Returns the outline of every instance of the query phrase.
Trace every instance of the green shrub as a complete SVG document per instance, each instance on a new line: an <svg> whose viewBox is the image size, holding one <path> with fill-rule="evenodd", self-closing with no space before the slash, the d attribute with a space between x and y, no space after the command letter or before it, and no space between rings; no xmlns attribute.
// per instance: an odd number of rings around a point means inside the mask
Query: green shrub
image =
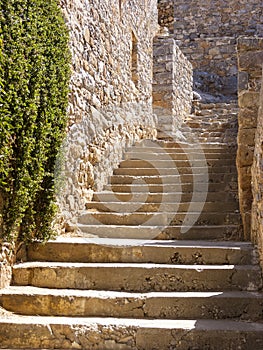
<svg viewBox="0 0 263 350"><path fill-rule="evenodd" d="M0 0L0 214L0 232L3 239L10 240L18 240L26 242L37 240L47 240L52 234L51 224L56 211L54 178L56 158L65 134L66 121L66 111L68 100L68 89L70 73L70 57L68 45L68 33L57 0Z"/></svg>

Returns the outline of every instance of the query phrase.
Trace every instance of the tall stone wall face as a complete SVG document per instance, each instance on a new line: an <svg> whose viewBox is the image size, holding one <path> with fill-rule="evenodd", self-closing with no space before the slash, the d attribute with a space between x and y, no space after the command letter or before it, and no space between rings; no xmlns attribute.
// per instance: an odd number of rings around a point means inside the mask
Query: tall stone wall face
<svg viewBox="0 0 263 350"><path fill-rule="evenodd" d="M239 114L238 121L239 125L238 138L238 144L237 161L239 186L240 208L243 220L245 239L251 239L251 207L253 199L251 183L254 187L254 181L252 181L251 167L253 162L253 158L255 146L255 135L258 119L258 112L260 97L260 92L262 72L263 56L263 38L250 38L245 37L238 39L237 47L238 53L239 78L238 89ZM261 147L260 139L258 136L257 143L256 160L257 158L258 147ZM255 171L258 173L259 169Z"/></svg>
<svg viewBox="0 0 263 350"><path fill-rule="evenodd" d="M13 248L14 248L12 244L5 242L4 242L0 240L0 289L8 287L10 284L12 276L12 266L14 258Z"/></svg>
<svg viewBox="0 0 263 350"><path fill-rule="evenodd" d="M253 162L252 169L252 192L253 196L252 213L252 227L251 234L253 242L257 244L259 250L260 262L263 269L263 74L262 76L262 81L260 99L259 109L258 114L258 120L255 141L255 149Z"/></svg>
<svg viewBox="0 0 263 350"><path fill-rule="evenodd" d="M63 150L65 161L63 175L61 181L64 185L59 190L58 196L62 217L68 223L85 208L86 201L90 200L94 189L102 189L113 169L119 163L124 149L136 140L148 137L152 138L156 136L155 121L152 112L152 44L153 38L158 30L158 23L157 0L128 0L124 1L107 0L103 1L95 0L61 0L61 5L69 30L72 55L72 73L69 112L69 122L67 139Z"/></svg>
<svg viewBox="0 0 263 350"><path fill-rule="evenodd" d="M162 16L167 10L168 2L174 6L174 36L179 46L189 59L193 65L195 72L195 89L205 92L211 92L215 94L236 97L237 87L237 64L235 48L237 36L246 35L254 35L263 36L263 4L261 0L238 1L236 0L215 0L211 1L203 0L181 0L175 1L172 0L168 1L159 1L159 5L162 9ZM162 25L168 25L160 18L159 23ZM171 27L170 22L167 27Z"/></svg>
<svg viewBox="0 0 263 350"><path fill-rule="evenodd" d="M190 114L192 103L192 85L193 81L192 74L192 66L176 44L174 38L171 36L159 35L154 40L154 57L153 80L153 102L154 112L158 118L159 137L164 136L176 132L184 120L186 116Z"/></svg>

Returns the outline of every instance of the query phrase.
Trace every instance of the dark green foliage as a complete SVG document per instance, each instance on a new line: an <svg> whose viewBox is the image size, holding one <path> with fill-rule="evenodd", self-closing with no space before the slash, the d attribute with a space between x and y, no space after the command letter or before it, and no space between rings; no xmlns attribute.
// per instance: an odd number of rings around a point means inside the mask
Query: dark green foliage
<svg viewBox="0 0 263 350"><path fill-rule="evenodd" d="M65 135L66 117L66 111L68 100L68 88L70 72L70 58L68 46L68 33L57 0L0 0L0 214L0 231L2 238L9 240L18 239L22 241L47 240L52 234L51 225L56 209L55 202L54 177L56 156Z"/></svg>

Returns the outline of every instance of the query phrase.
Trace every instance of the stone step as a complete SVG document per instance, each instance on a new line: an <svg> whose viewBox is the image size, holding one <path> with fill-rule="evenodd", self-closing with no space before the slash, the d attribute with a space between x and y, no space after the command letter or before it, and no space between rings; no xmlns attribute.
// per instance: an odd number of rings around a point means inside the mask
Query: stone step
<svg viewBox="0 0 263 350"><path fill-rule="evenodd" d="M231 102L221 102L211 103L195 102L195 105L200 109L208 109L215 110L219 108L219 109L223 109L232 110L236 108L238 111L238 103L234 100L229 101Z"/></svg>
<svg viewBox="0 0 263 350"><path fill-rule="evenodd" d="M177 184L134 184L131 185L127 184L119 184L105 185L104 190L108 191L129 193L134 192L139 192L147 194L148 193L159 193L180 192L182 193L193 192L193 183L182 183L178 182ZM232 191L237 192L237 183L227 183L229 184L221 183L215 183L195 182L195 192L205 193L210 192Z"/></svg>
<svg viewBox="0 0 263 350"><path fill-rule="evenodd" d="M213 121L213 116L202 117L202 120L198 119L187 120L185 124L180 127L180 131L184 133L184 131L189 131L195 133L198 131L203 132L219 132L223 133L228 130L229 130L233 133L233 137L237 130L237 118L232 118L227 121L218 119L215 121Z"/></svg>
<svg viewBox="0 0 263 350"><path fill-rule="evenodd" d="M223 159L215 160L211 159L207 160L194 160L189 162L182 160L175 160L169 157L163 160L159 157L152 159L151 158L150 154L144 156L142 153L138 154L138 159L134 158L134 159L129 158L129 155L126 156L130 159L125 160L120 163L119 167L132 168L140 168L138 167L145 168L153 168L151 167L158 168L182 168L189 167L190 169L195 168L211 167L213 168L218 167L218 168L230 166L236 166L234 159Z"/></svg>
<svg viewBox="0 0 263 350"><path fill-rule="evenodd" d="M183 350L194 349L200 350L211 349L246 350L250 349L257 350L263 350L263 324L254 322L225 320L203 320L199 319L189 320L161 320L107 318L53 317L27 316L10 316L10 318L0 318L0 337L1 341L0 348L5 349L42 349L85 349L108 350L147 350L160 349L164 350L173 349Z"/></svg>
<svg viewBox="0 0 263 350"><path fill-rule="evenodd" d="M232 135L234 139L236 136L236 126L232 125L234 126L229 125L227 129L223 129L222 127L216 127L208 129L204 129L197 127L190 130L182 130L182 132L183 136L187 138L193 136L191 137L195 137L198 139L201 137L210 137L210 139L211 139L215 137L223 138L225 134L225 133L229 133L231 131L230 135Z"/></svg>
<svg viewBox="0 0 263 350"><path fill-rule="evenodd" d="M84 225L130 225L162 225L166 226L169 225L179 225L183 224L188 225L195 222L195 225L216 225L237 224L241 224L241 218L239 213L230 213L208 212L202 212L202 205L197 212L176 212L178 213L170 212L133 212L129 213L109 212L89 212L87 211L80 215L78 222Z"/></svg>
<svg viewBox="0 0 263 350"><path fill-rule="evenodd" d="M127 201L149 203L174 203L179 200L181 204L181 202L198 202L201 200L197 197L193 197L192 193L171 192L169 193L147 193L147 197L144 193L136 192L130 193L130 191L126 193L122 192L103 191L101 192L95 192L93 195L93 201L114 201L118 200L123 202ZM216 202L214 203L223 202L224 205L229 202L232 203L237 203L237 197L234 193L221 191L215 192L208 192L206 198L206 202Z"/></svg>
<svg viewBox="0 0 263 350"><path fill-rule="evenodd" d="M142 148L134 147L129 150L126 154L137 155L143 155L144 160L146 156L153 157L161 157L159 158L166 157L164 158L171 157L172 159L181 160L186 160L190 159L199 160L203 159L204 157L208 160L229 159L234 159L236 158L236 154L235 152L231 153L227 152L228 151L217 153L206 153L201 150L199 152L195 150L196 151L191 151L191 152L187 150L184 152L178 152L178 149L164 149L160 148L158 151L158 149L148 148Z"/></svg>
<svg viewBox="0 0 263 350"><path fill-rule="evenodd" d="M236 146L216 147L211 148L207 149L202 146L195 145L195 147L176 147L172 148L159 146L156 143L156 146L152 145L152 147L146 146L145 147L141 146L133 146L127 150L131 151L135 150L139 152L148 153L152 153L165 152L169 154L177 154L180 160L180 156L191 155L196 156L197 160L200 153L204 154L206 158L212 158L212 159L220 156L220 155L228 157L230 156L230 158L234 156L236 156L237 148Z"/></svg>
<svg viewBox="0 0 263 350"><path fill-rule="evenodd" d="M244 290L251 291L258 291L261 287L261 271L259 267L255 265L174 265L134 263L82 263L48 262L28 262L15 265L13 269L13 274L12 285L28 286L27 285L38 287L62 289L81 289L140 292L165 291L181 292L192 291L226 291L224 290L240 291Z"/></svg>
<svg viewBox="0 0 263 350"><path fill-rule="evenodd" d="M180 182L185 183L191 183L194 179L196 183L197 182L207 182L207 177L202 174L195 174L193 178L193 174L169 175L140 175L124 174L116 175L116 174L110 177L110 184L127 184L138 183L138 181L147 183L148 184L171 184ZM237 175L229 173L225 174L226 173L217 173L213 174L209 174L209 182L214 183L237 183ZM118 168L121 170L124 168Z"/></svg>
<svg viewBox="0 0 263 350"><path fill-rule="evenodd" d="M226 242L194 241L157 241L151 240L147 242L142 242L138 240L100 239L73 237L64 237L60 236L55 240L44 243L33 243L27 247L27 257L29 261L44 261L67 262L105 262L146 263L148 262L162 264L217 264L247 265L258 263L257 255L251 243L230 241Z"/></svg>
<svg viewBox="0 0 263 350"><path fill-rule="evenodd" d="M231 141L232 142L236 142L236 136L233 136L233 133L237 134L233 131L234 130L229 129L222 132L221 130L205 131L199 131L199 129L192 129L192 131L188 132L183 132L183 136L187 139L191 140L191 138L195 138L198 140L219 140L223 141L228 136Z"/></svg>
<svg viewBox="0 0 263 350"><path fill-rule="evenodd" d="M184 137L186 131L187 132L191 132L195 135L196 133L209 132L213 133L214 132L221 132L222 135L226 131L230 130L233 136L238 133L237 132L237 120L229 120L229 122L226 122L222 120L218 120L215 124L213 121L213 116L206 116L203 121L197 120L190 120L186 122L186 124L181 126L180 129L180 133L181 131ZM210 125L208 126L204 125L204 122L208 124Z"/></svg>
<svg viewBox="0 0 263 350"><path fill-rule="evenodd" d="M186 139L198 141L200 143L209 143L214 142L215 144L222 143L227 143L227 144L235 146L236 144L236 137L232 135L227 133L227 130L225 133L219 136L213 136L213 137L209 134L208 136L204 136L197 134L196 135L193 133L186 135Z"/></svg>
<svg viewBox="0 0 263 350"><path fill-rule="evenodd" d="M208 132L206 133L211 133L211 136L216 136L216 133L220 133L222 135L227 132L231 133L233 140L236 136L238 131L238 126L237 119L233 120L233 119L229 120L229 122L219 121L215 123L213 121L213 116L208 117L210 118L206 117L206 120L202 122L197 120L191 121L186 122L186 126L181 129L180 130L184 136L187 131L191 132L194 136L198 137L199 135L197 134ZM209 124L209 126L204 125L204 123ZM211 142L213 142L212 138L211 137ZM189 128L188 130L186 129Z"/></svg>
<svg viewBox="0 0 263 350"><path fill-rule="evenodd" d="M216 123L219 121L227 123L232 121L237 121L238 117L238 111L237 109L229 110L216 109L214 110L197 110L196 109L195 114L191 114L189 118L184 122L186 122L189 120L197 120L204 121L209 118L210 120L211 118L211 123Z"/></svg>
<svg viewBox="0 0 263 350"><path fill-rule="evenodd" d="M187 161L192 163L197 166L202 166L205 160L210 164L215 164L218 162L222 163L222 160L226 160L230 163L231 160L235 165L235 154L226 154L210 153L208 157L203 153L180 153L154 152L148 152L142 151L135 150L125 153L124 159L131 159L154 160L168 160L173 159L179 167L181 163L184 166Z"/></svg>
<svg viewBox="0 0 263 350"><path fill-rule="evenodd" d="M213 179L213 178L222 176L224 175L234 175L237 179L237 173L236 166L231 166L225 167L216 167L211 168L207 167L193 168L189 167L177 168L157 168L153 167L143 168L144 167L139 168L133 167L135 168L117 168L113 170L114 175L141 176L174 175L178 172L181 176L184 175L191 175L192 177L193 171L195 175L201 174L209 174L209 179ZM182 177L182 179L187 179L187 177ZM226 176L227 181L230 179Z"/></svg>
<svg viewBox="0 0 263 350"><path fill-rule="evenodd" d="M220 142L224 143L224 138L227 134L233 140L231 141L236 141L237 129L238 128L234 125L229 125L229 127L224 130L221 130L220 128L212 130L207 130L203 129L202 131L199 131L197 127L197 129L191 129L191 130L188 135L189 136L189 140L191 140L191 135L193 136L193 140L196 138L201 143L202 143L201 138L206 137L209 141L207 142L217 142L217 138ZM187 132L183 132L183 136L187 136Z"/></svg>
<svg viewBox="0 0 263 350"><path fill-rule="evenodd" d="M163 200L161 208L165 212L175 212L176 210L179 212L187 212L191 203L191 210L196 210L202 208L202 212L213 212L217 211L222 213L231 212L238 212L239 208L238 202L205 202L207 203L200 202L196 202L192 203L188 202L180 202L180 197L177 204L176 201L176 197L174 203L165 203ZM128 202L96 202L92 201L87 203L86 204L86 209L91 211L110 212L114 211L120 213L135 212L154 212L160 210L160 203Z"/></svg>
<svg viewBox="0 0 263 350"><path fill-rule="evenodd" d="M226 123L231 122L237 122L238 111L229 111L226 113L221 114L216 111L203 111L205 112L199 111L197 109L196 114L192 114L185 120L185 124L188 120L192 120L203 121L209 120L213 123L222 122Z"/></svg>
<svg viewBox="0 0 263 350"><path fill-rule="evenodd" d="M217 128L219 128L223 130L225 130L230 127L230 128L234 126L237 122L236 116L231 118L231 116L230 115L228 120L222 118L218 119L216 119L212 122L202 118L196 119L198 118L189 119L186 121L186 125L190 128L195 128L193 129L199 128L205 131L217 130ZM213 117L213 115L210 115L211 120ZM210 116L205 116L208 117Z"/></svg>
<svg viewBox="0 0 263 350"><path fill-rule="evenodd" d="M234 137L231 135L229 136L225 135L222 137L201 137L203 136L198 137L199 142L209 142L214 141L216 143L224 142L226 143L235 145L236 143L236 137Z"/></svg>
<svg viewBox="0 0 263 350"><path fill-rule="evenodd" d="M255 292L224 292L220 291L216 292L167 292L133 293L126 292L87 290L54 289L31 287L11 287L0 291L0 305L7 310L14 313L26 315L84 317L107 317L130 318L145 319L143 318L166 319L227 319L227 318L258 321L263 318L263 293Z"/></svg>
<svg viewBox="0 0 263 350"><path fill-rule="evenodd" d="M86 225L78 224L77 227L79 231L79 236L88 238L92 237L109 238L127 239L150 240L156 239L161 240L214 240L236 240L241 239L242 233L242 229L240 225L227 225L183 226L182 225L176 226L147 226L146 224L141 226L105 225Z"/></svg>
<svg viewBox="0 0 263 350"><path fill-rule="evenodd" d="M219 152L219 150L232 150L237 148L237 146L236 145L232 145L220 143L197 143L199 144L193 143L174 141L160 140L156 141L148 140L144 140L135 143L136 148L137 147L146 147L155 148L155 147L159 148L161 147L167 149L165 148L174 149L178 148L181 149L186 149L195 151L200 148L204 150L204 151L208 153L213 152Z"/></svg>

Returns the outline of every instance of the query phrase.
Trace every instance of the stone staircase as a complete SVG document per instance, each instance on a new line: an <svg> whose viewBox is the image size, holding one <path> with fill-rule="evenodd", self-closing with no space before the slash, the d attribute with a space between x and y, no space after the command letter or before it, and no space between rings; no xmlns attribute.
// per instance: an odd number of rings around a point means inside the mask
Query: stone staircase
<svg viewBox="0 0 263 350"><path fill-rule="evenodd" d="M161 141L157 142L148 141L134 147L125 154L125 159L115 171L104 191L94 194L94 201L87 204L87 211L82 214L79 219L79 228L84 234L95 235L101 238L158 239L239 239L241 234L241 222L238 210L237 191L237 179L235 163L235 148L225 145L192 145L185 143Z"/></svg>
<svg viewBox="0 0 263 350"><path fill-rule="evenodd" d="M0 319L0 349L58 349L137 350L263 350L263 301L261 271L258 264L256 251L251 243L242 242L242 227L238 208L235 160L236 149L234 132L229 132L233 119L228 119L224 109L213 118L204 107L199 115L191 116L182 127L182 140L143 141L135 145L125 153L124 159L114 173L104 191L96 193L79 219L77 237L61 237L46 244L34 244L27 248L27 261L14 265L12 287L0 291L0 304L6 311ZM212 119L206 122L205 115ZM209 126L209 135L204 133Z"/></svg>
<svg viewBox="0 0 263 350"><path fill-rule="evenodd" d="M229 103L202 103L196 100L193 104L193 113L187 119L183 127L183 131L184 135L197 135L199 142L204 142L224 144L236 146L237 142L236 138L238 130L238 105L236 101L233 101Z"/></svg>

